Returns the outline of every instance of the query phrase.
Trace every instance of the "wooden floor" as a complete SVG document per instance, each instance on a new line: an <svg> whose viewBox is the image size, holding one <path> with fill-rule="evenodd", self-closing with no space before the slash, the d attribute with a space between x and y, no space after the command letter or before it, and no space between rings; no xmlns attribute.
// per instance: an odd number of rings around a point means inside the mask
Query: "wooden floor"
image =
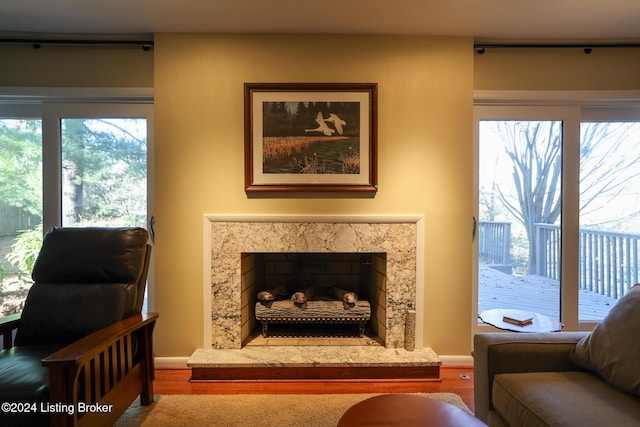
<svg viewBox="0 0 640 427"><path fill-rule="evenodd" d="M237 381L189 382L191 371L187 369L157 369L154 384L154 390L157 395L182 394L308 394L371 393L424 393L447 392L458 394L472 411L474 411L473 392L473 367L442 367L440 371L440 380L292 380Z"/></svg>

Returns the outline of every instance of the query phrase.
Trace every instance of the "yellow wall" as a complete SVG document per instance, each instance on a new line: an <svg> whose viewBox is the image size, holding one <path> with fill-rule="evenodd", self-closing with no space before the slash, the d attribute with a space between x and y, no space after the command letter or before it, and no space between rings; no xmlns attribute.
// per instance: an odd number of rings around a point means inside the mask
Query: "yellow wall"
<svg viewBox="0 0 640 427"><path fill-rule="evenodd" d="M80 46L59 46L45 45L36 50L29 45L0 45L0 86L45 87L124 87L147 88L153 86L153 50L145 51L140 47Z"/></svg>
<svg viewBox="0 0 640 427"><path fill-rule="evenodd" d="M317 214L425 214L425 345L433 347L439 354L468 355L470 348L471 279L472 151L472 90L598 90L640 89L640 57L635 49L595 49L590 56L577 49L488 49L484 55L473 54L472 39L436 37L200 35L158 34L154 51L145 52L138 48L54 47L0 46L0 86L69 87L155 87L156 181L157 216L156 307L161 314L156 336L158 356L187 356L203 343L202 276L202 215L206 213ZM243 190L243 82L377 82L379 86L379 193L374 199L247 199Z"/></svg>
<svg viewBox="0 0 640 427"><path fill-rule="evenodd" d="M578 48L532 49L512 49L487 49L483 55L474 55L474 89L479 90L633 90L640 88L640 48L594 48L591 54L585 54L583 50Z"/></svg>
<svg viewBox="0 0 640 427"><path fill-rule="evenodd" d="M204 214L425 214L425 316L424 343L440 354L469 354L471 303L472 133L473 55L471 38L356 36L313 36L157 34L155 38L156 232L156 309L161 315L156 334L157 356L188 356L203 343L203 247L202 226ZM379 190L376 198L247 198L244 192L243 167L243 84L247 82L377 82L379 93L378 147L379 151Z"/></svg>

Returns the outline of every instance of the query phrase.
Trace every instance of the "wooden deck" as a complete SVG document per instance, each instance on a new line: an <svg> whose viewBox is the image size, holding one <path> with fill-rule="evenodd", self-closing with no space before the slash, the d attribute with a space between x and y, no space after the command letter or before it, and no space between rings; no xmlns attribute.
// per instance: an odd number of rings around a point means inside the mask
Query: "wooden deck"
<svg viewBox="0 0 640 427"><path fill-rule="evenodd" d="M513 275L504 273L485 264L480 264L478 271L478 314L487 309L500 308L518 309L537 312L555 319L559 319L560 301L560 287L558 281L545 277L534 275ZM581 321L600 320L605 317L617 300L613 298L586 291L581 290L579 294L579 312Z"/></svg>

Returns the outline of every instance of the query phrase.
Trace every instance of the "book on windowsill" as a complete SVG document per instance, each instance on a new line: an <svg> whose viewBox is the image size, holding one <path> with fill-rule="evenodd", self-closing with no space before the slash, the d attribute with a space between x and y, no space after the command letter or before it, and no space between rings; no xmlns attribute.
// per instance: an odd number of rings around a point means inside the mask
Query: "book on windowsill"
<svg viewBox="0 0 640 427"><path fill-rule="evenodd" d="M503 321L509 323L519 326L524 326L533 323L533 318L521 318L523 319L506 316L503 316Z"/></svg>

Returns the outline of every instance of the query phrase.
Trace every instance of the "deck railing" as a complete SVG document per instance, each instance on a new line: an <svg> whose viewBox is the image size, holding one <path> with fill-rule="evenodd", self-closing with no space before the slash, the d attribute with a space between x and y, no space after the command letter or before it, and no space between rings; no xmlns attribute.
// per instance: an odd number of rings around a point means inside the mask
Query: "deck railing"
<svg viewBox="0 0 640 427"><path fill-rule="evenodd" d="M635 284L640 282L640 234L634 233L624 233L580 228L580 240L579 287L599 294L615 298L621 297ZM545 224L536 224L537 274L559 280L560 276L560 226Z"/></svg>
<svg viewBox="0 0 640 427"><path fill-rule="evenodd" d="M640 233L624 233L580 228L579 269L579 288L617 299L627 293L631 286L640 282ZM536 274L558 280L561 274L561 233L560 226L540 223L535 225ZM508 265L511 263L509 252L511 247L511 223L505 222L481 221L479 225L479 259L485 262Z"/></svg>
<svg viewBox="0 0 640 427"><path fill-rule="evenodd" d="M510 258L511 236L511 223L505 222L481 221L479 225L478 235L479 257L482 261L498 264L509 265L511 262Z"/></svg>
<svg viewBox="0 0 640 427"><path fill-rule="evenodd" d="M559 281L561 273L561 231L560 227L553 224L535 223L535 246L536 254L535 258L536 262L535 271L537 275L548 277Z"/></svg>
<svg viewBox="0 0 640 427"><path fill-rule="evenodd" d="M582 229L580 235L580 252L581 261L580 278L581 288L616 298L622 297L635 284L640 282L639 262L640 254L640 234L610 232Z"/></svg>

